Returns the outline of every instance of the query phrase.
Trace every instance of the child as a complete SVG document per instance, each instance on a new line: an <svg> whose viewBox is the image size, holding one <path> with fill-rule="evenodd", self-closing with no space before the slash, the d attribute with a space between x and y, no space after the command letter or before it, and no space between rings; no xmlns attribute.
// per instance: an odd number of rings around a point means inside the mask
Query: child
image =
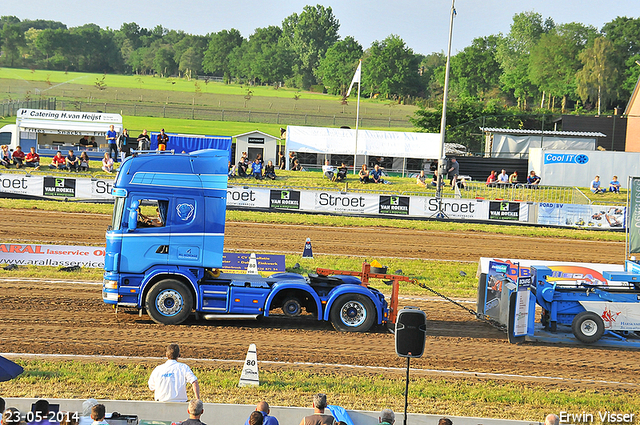
<svg viewBox="0 0 640 425"><path fill-rule="evenodd" d="M92 425L109 425L105 420L105 406L102 404L97 404L92 407L91 412L91 417L93 421Z"/></svg>

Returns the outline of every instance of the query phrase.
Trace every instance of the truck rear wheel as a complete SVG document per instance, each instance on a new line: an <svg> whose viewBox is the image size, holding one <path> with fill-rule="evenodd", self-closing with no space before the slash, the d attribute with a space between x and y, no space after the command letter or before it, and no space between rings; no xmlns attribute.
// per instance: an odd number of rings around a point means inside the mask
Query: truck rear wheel
<svg viewBox="0 0 640 425"><path fill-rule="evenodd" d="M360 294L345 294L337 298L332 307L330 314L330 320L333 326L337 331L348 332L366 332L373 326L376 316L375 308L371 300L365 296Z"/></svg>
<svg viewBox="0 0 640 425"><path fill-rule="evenodd" d="M185 321L191 313L193 306L193 299L190 291L182 282L172 279L165 279L154 285L148 293L145 302L145 307L149 315L153 321L160 324L171 325L179 324Z"/></svg>
<svg viewBox="0 0 640 425"><path fill-rule="evenodd" d="M587 343L592 343L598 341L603 335L605 330L604 327L604 323L601 317L595 313L587 311L584 311L575 316L572 322L572 330L576 338L582 342Z"/></svg>
<svg viewBox="0 0 640 425"><path fill-rule="evenodd" d="M298 298L289 298L284 301L282 308L284 315L291 317L295 317L300 316L302 310L302 306Z"/></svg>

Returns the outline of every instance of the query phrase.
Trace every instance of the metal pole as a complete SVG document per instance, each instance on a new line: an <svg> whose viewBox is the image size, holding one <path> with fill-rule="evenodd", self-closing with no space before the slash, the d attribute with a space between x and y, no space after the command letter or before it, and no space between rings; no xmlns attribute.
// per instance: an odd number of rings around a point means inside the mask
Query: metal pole
<svg viewBox="0 0 640 425"><path fill-rule="evenodd" d="M442 115L440 132L441 136L440 157L438 163L438 173L436 197L441 199L444 175L442 171L446 171L445 142L446 114L448 96L449 74L450 69L451 47L452 41L453 23L454 17L456 13L455 8L455 0L452 1L450 16L450 22L448 46L447 57L445 72Z"/></svg>
<svg viewBox="0 0 640 425"><path fill-rule="evenodd" d="M359 120L360 98L360 93L361 81L362 77L360 77L360 81L358 83L357 104L356 117L355 140L354 163L354 175L358 173L357 166L357 156L358 134ZM361 66L361 59L360 62L359 66Z"/></svg>
<svg viewBox="0 0 640 425"><path fill-rule="evenodd" d="M407 425L407 418L408 398L409 377L410 365L410 357L407 357L407 364L406 377L405 396L404 417L404 425Z"/></svg>

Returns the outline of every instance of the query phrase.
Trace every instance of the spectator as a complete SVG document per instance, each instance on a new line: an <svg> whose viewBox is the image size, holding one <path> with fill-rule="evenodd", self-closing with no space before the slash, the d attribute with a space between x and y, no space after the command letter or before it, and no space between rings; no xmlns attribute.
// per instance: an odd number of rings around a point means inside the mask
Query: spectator
<svg viewBox="0 0 640 425"><path fill-rule="evenodd" d="M294 151L290 151L289 155L289 159L290 169L293 169L297 160L297 156L295 152Z"/></svg>
<svg viewBox="0 0 640 425"><path fill-rule="evenodd" d="M110 129L107 132L106 137L106 141L108 145L109 150L109 154L113 159L117 158L118 153L116 140L117 134L115 130L114 129L114 125L110 125Z"/></svg>
<svg viewBox="0 0 640 425"><path fill-rule="evenodd" d="M77 172L78 170L78 165L79 161L77 155L76 157L73 150L69 150L66 159L66 166L67 170Z"/></svg>
<svg viewBox="0 0 640 425"><path fill-rule="evenodd" d="M263 415L259 412L253 411L250 415L248 420L248 424L251 425L263 425L264 419Z"/></svg>
<svg viewBox="0 0 640 425"><path fill-rule="evenodd" d="M89 171L89 162L90 160L86 151L83 151L80 156L79 159L79 167L80 171Z"/></svg>
<svg viewBox="0 0 640 425"><path fill-rule="evenodd" d="M295 158L292 169L294 171L304 171L304 170L300 164L297 158L296 160Z"/></svg>
<svg viewBox="0 0 640 425"><path fill-rule="evenodd" d="M109 153L105 151L104 157L102 160L102 170L106 172L110 173L113 171L113 167L114 163L112 158L110 158Z"/></svg>
<svg viewBox="0 0 640 425"><path fill-rule="evenodd" d="M106 411L104 404L95 404L91 409L91 419L93 419L93 425L110 425L105 421L105 417Z"/></svg>
<svg viewBox="0 0 640 425"><path fill-rule="evenodd" d="M541 178L540 177L536 175L535 171L532 170L527 178L527 184L529 187L536 186L536 187L540 184L541 180Z"/></svg>
<svg viewBox="0 0 640 425"><path fill-rule="evenodd" d="M500 184L508 184L509 182L509 177L504 169L502 169L500 174L498 175L497 179L497 183Z"/></svg>
<svg viewBox="0 0 640 425"><path fill-rule="evenodd" d="M264 169L264 177L269 179L274 180L276 179L275 168L271 160L270 159Z"/></svg>
<svg viewBox="0 0 640 425"><path fill-rule="evenodd" d="M494 187L497 180L497 178L495 170L492 170L490 174L487 178L486 181L486 185L490 187Z"/></svg>
<svg viewBox="0 0 640 425"><path fill-rule="evenodd" d="M155 401L162 401L187 402L186 384L191 383L196 399L200 399L200 393L199 384L197 378L186 364L177 362L180 353L178 344L170 344L166 350L166 355L168 359L165 363L155 368L150 377L148 383L150 390L155 391Z"/></svg>
<svg viewBox="0 0 640 425"><path fill-rule="evenodd" d="M335 181L335 171L334 167L330 164L329 160L325 160L325 165L322 166L323 176L327 178L331 181Z"/></svg>
<svg viewBox="0 0 640 425"><path fill-rule="evenodd" d="M270 407L266 401L262 401L257 404L254 412L252 414L256 412L260 413L263 419L262 422L263 425L279 425L278 420L274 417L269 415L270 411ZM251 425L250 421L251 415L244 424L247 425Z"/></svg>
<svg viewBox="0 0 640 425"><path fill-rule="evenodd" d="M383 425L393 425L395 422L395 416L394 412L390 409L383 409L380 414L379 419L379 423Z"/></svg>
<svg viewBox="0 0 640 425"><path fill-rule="evenodd" d="M11 154L9 150L7 145L2 145L1 148L2 151L0 155L1 156L0 161L1 164L7 168L9 168L11 164Z"/></svg>
<svg viewBox="0 0 640 425"><path fill-rule="evenodd" d="M610 182L609 185L609 190L610 192L619 193L621 185L619 181L617 176L613 176L613 178Z"/></svg>
<svg viewBox="0 0 640 425"><path fill-rule="evenodd" d="M450 180L450 184L452 188L453 189L456 183L457 177L459 174L459 164L455 157L451 157L450 160L449 165L449 169L447 170L448 176Z"/></svg>
<svg viewBox="0 0 640 425"><path fill-rule="evenodd" d="M148 134L146 129L143 129L142 133L138 136L137 141L138 145L137 150L142 151L150 150L150 138Z"/></svg>
<svg viewBox="0 0 640 425"><path fill-rule="evenodd" d="M180 423L180 425L207 425L201 422L200 418L204 411L203 406L203 402L198 399L193 399L189 401L187 412L190 418Z"/></svg>
<svg viewBox="0 0 640 425"><path fill-rule="evenodd" d="M362 183L368 183L370 182L369 175L369 171L367 168L366 164L362 164L361 170L360 170L358 174L360 179L361 184Z"/></svg>
<svg viewBox="0 0 640 425"><path fill-rule="evenodd" d="M91 398L84 401L82 407L82 416L80 416L78 425L91 425L92 421L91 417L91 413L92 407L98 404L98 400Z"/></svg>
<svg viewBox="0 0 640 425"><path fill-rule="evenodd" d="M246 177L249 163L248 165L248 160L246 152L242 152L242 155L240 160L237 165L237 173L239 177Z"/></svg>
<svg viewBox="0 0 640 425"><path fill-rule="evenodd" d="M52 158L52 162L49 166L49 168L54 169L62 169L66 164L66 160L62 155L61 151L57 151L56 155Z"/></svg>
<svg viewBox="0 0 640 425"><path fill-rule="evenodd" d="M256 155L256 159L260 162L261 166L264 166L264 161L262 157L262 154L259 153Z"/></svg>
<svg viewBox="0 0 640 425"><path fill-rule="evenodd" d="M559 425L559 418L557 415L553 414L550 414L546 416L545 421L545 425Z"/></svg>
<svg viewBox="0 0 640 425"><path fill-rule="evenodd" d="M303 418L299 425L335 425L336 423L335 418L331 415L327 415L323 413L327 405L326 394L319 393L314 395L313 404L314 414L307 416Z"/></svg>
<svg viewBox="0 0 640 425"><path fill-rule="evenodd" d="M0 398L0 414L5 411L6 405L5 401L1 396Z"/></svg>
<svg viewBox="0 0 640 425"><path fill-rule="evenodd" d="M228 177L231 178L235 178L237 174L237 166L232 164L230 160L228 163Z"/></svg>
<svg viewBox="0 0 640 425"><path fill-rule="evenodd" d="M35 147L30 147L30 152L26 154L25 165L27 167L34 167L35 170L39 170L40 166L40 159L39 155L35 152Z"/></svg>
<svg viewBox="0 0 640 425"><path fill-rule="evenodd" d="M279 151L278 156L278 168L281 170L285 170L286 168L286 160L284 155L282 151Z"/></svg>
<svg viewBox="0 0 640 425"><path fill-rule="evenodd" d="M256 158L252 164L252 176L260 181L263 177L262 176L262 164L259 159L260 158Z"/></svg>
<svg viewBox="0 0 640 425"><path fill-rule="evenodd" d="M157 136L158 148L157 146L158 151L165 151L168 143L169 141L169 136L166 134L164 129L161 129L161 131Z"/></svg>
<svg viewBox="0 0 640 425"><path fill-rule="evenodd" d="M14 165L18 168L22 168L24 165L25 157L25 153L22 151L21 146L17 146L15 151L13 152L12 157Z"/></svg>
<svg viewBox="0 0 640 425"><path fill-rule="evenodd" d="M2 416L1 425L20 425L21 421L21 414L19 410L14 407L10 407L3 411Z"/></svg>
<svg viewBox="0 0 640 425"><path fill-rule="evenodd" d="M515 171L509 176L509 178L508 182L513 185L516 185L518 182L518 173L519 172Z"/></svg>
<svg viewBox="0 0 640 425"><path fill-rule="evenodd" d="M85 148L91 146L91 142L89 140L86 135L83 135L79 141L79 146Z"/></svg>
<svg viewBox="0 0 640 425"><path fill-rule="evenodd" d="M604 190L600 187L601 185L600 178L597 174L594 179L591 183L590 186L590 190L595 194L600 193L604 193Z"/></svg>
<svg viewBox="0 0 640 425"><path fill-rule="evenodd" d="M451 420L445 417L439 419L438 425L453 425Z"/></svg>
<svg viewBox="0 0 640 425"><path fill-rule="evenodd" d="M347 175L348 169L344 162L343 162L339 168L338 167L338 171L336 175L336 181L342 181L346 179Z"/></svg>
<svg viewBox="0 0 640 425"><path fill-rule="evenodd" d="M384 183L384 179L382 178L383 174L382 170L378 164L374 165L374 170L371 171L370 181L374 183Z"/></svg>
<svg viewBox="0 0 640 425"><path fill-rule="evenodd" d="M426 176L424 170L421 170L419 174L416 178L416 184L421 187L425 187L427 186L426 181Z"/></svg>
<svg viewBox="0 0 640 425"><path fill-rule="evenodd" d="M94 147L98 147L98 145L95 139L95 136L91 136L90 141L91 146Z"/></svg>
<svg viewBox="0 0 640 425"><path fill-rule="evenodd" d="M128 142L129 136L127 128L123 128L123 132L118 136L117 142L117 146L120 152L121 156L121 161L123 161L125 157L130 155L130 147L128 146Z"/></svg>
<svg viewBox="0 0 640 425"><path fill-rule="evenodd" d="M41 399L34 403L33 410L34 415L34 419L33 424L44 425L49 425L55 423L55 421L51 421L47 418L49 418L49 401Z"/></svg>

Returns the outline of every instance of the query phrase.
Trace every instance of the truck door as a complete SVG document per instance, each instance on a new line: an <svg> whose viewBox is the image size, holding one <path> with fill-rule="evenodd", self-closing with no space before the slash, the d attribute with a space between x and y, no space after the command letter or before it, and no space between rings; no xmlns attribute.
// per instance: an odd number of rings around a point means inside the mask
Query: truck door
<svg viewBox="0 0 640 425"><path fill-rule="evenodd" d="M205 225L204 208L202 198L197 199L189 197L176 197L168 209L166 216L167 222L171 230L168 257L169 263L173 265L192 266L203 267L204 249L203 243L204 239Z"/></svg>

